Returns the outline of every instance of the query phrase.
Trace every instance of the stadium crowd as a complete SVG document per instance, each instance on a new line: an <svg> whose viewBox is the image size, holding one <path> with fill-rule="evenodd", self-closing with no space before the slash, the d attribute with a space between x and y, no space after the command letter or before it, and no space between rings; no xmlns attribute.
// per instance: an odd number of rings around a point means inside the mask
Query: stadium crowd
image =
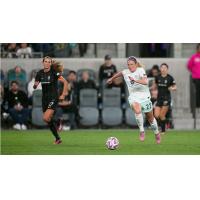
<svg viewBox="0 0 200 200"><path fill-rule="evenodd" d="M4 43L2 44L1 45L1 57L4 58L31 58L47 56L47 55L53 57L84 57L87 51L88 45L87 43L54 43L30 43L32 44L24 43L19 43L21 44L15 43Z"/></svg>

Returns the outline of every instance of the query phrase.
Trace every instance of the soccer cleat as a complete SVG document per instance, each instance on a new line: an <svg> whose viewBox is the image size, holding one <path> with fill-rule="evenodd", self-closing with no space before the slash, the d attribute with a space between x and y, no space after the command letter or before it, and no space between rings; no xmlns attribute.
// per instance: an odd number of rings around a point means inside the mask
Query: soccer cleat
<svg viewBox="0 0 200 200"><path fill-rule="evenodd" d="M55 139L54 144L61 144L62 142L62 140L60 139L56 140Z"/></svg>
<svg viewBox="0 0 200 200"><path fill-rule="evenodd" d="M155 134L156 143L159 144L160 144L161 140L161 136L159 132L158 134Z"/></svg>
<svg viewBox="0 0 200 200"><path fill-rule="evenodd" d="M142 140L142 143L145 139L145 132L143 131L144 132L140 132L140 136L139 137L141 142Z"/></svg>

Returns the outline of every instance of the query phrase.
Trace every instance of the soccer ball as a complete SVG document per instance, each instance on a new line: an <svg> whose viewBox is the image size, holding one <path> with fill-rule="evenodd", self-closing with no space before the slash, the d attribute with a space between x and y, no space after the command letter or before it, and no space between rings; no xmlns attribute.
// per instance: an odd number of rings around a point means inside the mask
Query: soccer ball
<svg viewBox="0 0 200 200"><path fill-rule="evenodd" d="M114 150L118 148L119 144L119 140L115 137L109 137L106 142L106 145L109 150Z"/></svg>

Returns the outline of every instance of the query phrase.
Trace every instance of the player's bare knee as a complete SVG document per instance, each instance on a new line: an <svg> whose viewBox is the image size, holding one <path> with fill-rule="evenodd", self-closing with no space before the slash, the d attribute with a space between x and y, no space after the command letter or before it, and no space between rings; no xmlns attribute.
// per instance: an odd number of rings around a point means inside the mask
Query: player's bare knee
<svg viewBox="0 0 200 200"><path fill-rule="evenodd" d="M47 124L48 123L50 122L50 118L48 116L44 115L43 118L43 122L44 120Z"/></svg>

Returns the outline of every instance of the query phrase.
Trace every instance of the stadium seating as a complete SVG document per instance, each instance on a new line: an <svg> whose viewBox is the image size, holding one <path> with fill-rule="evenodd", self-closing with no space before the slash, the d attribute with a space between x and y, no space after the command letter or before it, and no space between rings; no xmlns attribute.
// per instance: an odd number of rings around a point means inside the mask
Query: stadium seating
<svg viewBox="0 0 200 200"><path fill-rule="evenodd" d="M123 114L122 115L121 102L121 92L120 88L114 88L110 89L104 89L103 92L103 99L102 120L102 124L106 126L116 126L122 124Z"/></svg>
<svg viewBox="0 0 200 200"><path fill-rule="evenodd" d="M97 95L97 91L94 89L82 89L81 91L80 89L80 93L79 102L80 102L79 106L79 113L81 117L80 122L81 125L88 126L93 126L98 124L99 120L99 112L97 106L97 102L98 98Z"/></svg>
<svg viewBox="0 0 200 200"><path fill-rule="evenodd" d="M35 90L33 93L33 100L32 115L32 124L38 126L46 126L46 124L43 120L42 115L43 117L42 104L42 90Z"/></svg>

